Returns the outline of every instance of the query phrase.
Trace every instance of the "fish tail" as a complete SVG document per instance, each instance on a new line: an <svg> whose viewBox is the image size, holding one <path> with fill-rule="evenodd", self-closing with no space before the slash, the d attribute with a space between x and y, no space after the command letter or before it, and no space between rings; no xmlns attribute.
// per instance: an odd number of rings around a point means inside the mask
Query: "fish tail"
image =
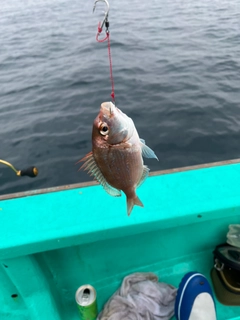
<svg viewBox="0 0 240 320"><path fill-rule="evenodd" d="M139 206L144 207L144 206L140 199L136 196L135 198L127 198L127 213L129 217L130 215L132 210L134 206L135 205Z"/></svg>

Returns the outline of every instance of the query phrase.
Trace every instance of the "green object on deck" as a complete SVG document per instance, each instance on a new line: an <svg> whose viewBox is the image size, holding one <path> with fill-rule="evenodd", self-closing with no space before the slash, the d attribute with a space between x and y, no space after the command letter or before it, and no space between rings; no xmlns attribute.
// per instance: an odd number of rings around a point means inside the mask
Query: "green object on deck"
<svg viewBox="0 0 240 320"><path fill-rule="evenodd" d="M134 272L154 272L159 275L160 280L178 287L183 275L189 271L200 271L210 280L210 273L213 263L212 252L216 245L225 242L229 224L239 223L240 205L240 164L237 163L193 170L150 176L138 190L138 196L144 204L144 208L134 207L130 217L126 213L125 195L120 198L109 197L100 185L55 191L40 194L36 192L26 193L20 197L0 201L0 319L36 320L45 319L58 320L79 319L75 298L76 289L87 282L97 290L99 311L119 286L124 276ZM240 307L227 307L216 301L218 320L240 320Z"/></svg>
<svg viewBox="0 0 240 320"><path fill-rule="evenodd" d="M96 320L98 315L96 291L95 290L92 286L88 285L84 285L79 288L78 289L75 295L75 298L76 302L79 312L80 320Z"/></svg>

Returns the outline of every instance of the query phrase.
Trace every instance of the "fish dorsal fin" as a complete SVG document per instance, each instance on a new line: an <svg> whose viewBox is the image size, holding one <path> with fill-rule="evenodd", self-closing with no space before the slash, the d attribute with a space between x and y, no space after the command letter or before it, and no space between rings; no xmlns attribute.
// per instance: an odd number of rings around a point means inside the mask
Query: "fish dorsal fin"
<svg viewBox="0 0 240 320"><path fill-rule="evenodd" d="M148 167L144 165L143 168L143 172L141 177L137 185L138 188L145 180L148 176L149 172L149 168Z"/></svg>
<svg viewBox="0 0 240 320"><path fill-rule="evenodd" d="M159 161L158 157L156 155L152 149L150 148L145 144L145 140L141 139L140 139L142 151L142 155L146 158L154 158L158 160Z"/></svg>
<svg viewBox="0 0 240 320"><path fill-rule="evenodd" d="M84 169L85 170L99 182L103 187L107 193L114 197L121 196L121 194L120 190L116 189L110 185L108 183L104 177L102 173L98 167L94 158L92 152L89 152L84 158L79 161L84 162L80 169Z"/></svg>

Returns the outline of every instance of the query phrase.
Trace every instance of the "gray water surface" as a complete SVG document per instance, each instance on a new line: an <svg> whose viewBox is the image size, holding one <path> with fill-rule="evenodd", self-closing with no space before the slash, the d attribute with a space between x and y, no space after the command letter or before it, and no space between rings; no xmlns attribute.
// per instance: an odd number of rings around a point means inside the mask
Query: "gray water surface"
<svg viewBox="0 0 240 320"><path fill-rule="evenodd" d="M110 30L116 100L117 106L133 119L140 136L156 153L160 161L148 158L145 162L152 171L236 158L240 158L240 8L238 0L210 0L142 1L110 0ZM93 2L76 0L1 0L0 12L0 158L9 161L19 169L35 164L39 170L39 175L36 179L18 178L8 167L0 166L0 194L43 188L92 180L85 172L78 172L79 165L74 164L91 150L91 138L92 122L98 113L101 102L110 100L111 89L107 43L97 43L95 39L98 21L103 18L104 4L98 3L96 12L92 14Z"/></svg>

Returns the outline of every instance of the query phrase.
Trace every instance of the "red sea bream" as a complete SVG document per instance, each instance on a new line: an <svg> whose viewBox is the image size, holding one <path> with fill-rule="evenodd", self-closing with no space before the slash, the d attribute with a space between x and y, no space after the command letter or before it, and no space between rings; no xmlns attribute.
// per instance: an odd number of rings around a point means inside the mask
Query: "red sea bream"
<svg viewBox="0 0 240 320"><path fill-rule="evenodd" d="M127 200L127 213L130 214L134 205L144 206L136 194L136 188L142 184L147 177L149 172L149 168L143 164L142 156L149 158L154 158L158 159L154 152L150 148L145 145L145 141L139 138L136 128L132 120L111 102L105 102L101 104L100 111L93 124L92 137L92 152L88 153L82 160L84 163L81 168L85 169L91 175L99 182L110 195L115 196L121 196L121 190L126 194Z"/></svg>

